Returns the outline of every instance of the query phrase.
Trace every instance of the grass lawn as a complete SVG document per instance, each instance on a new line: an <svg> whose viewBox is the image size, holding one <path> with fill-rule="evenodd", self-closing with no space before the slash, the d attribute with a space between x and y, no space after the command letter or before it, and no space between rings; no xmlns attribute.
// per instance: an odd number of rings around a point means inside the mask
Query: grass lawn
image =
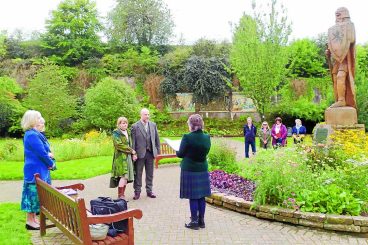
<svg viewBox="0 0 368 245"><path fill-rule="evenodd" d="M57 170L51 172L52 179L56 179L60 180L67 179L85 179L96 176L108 173L111 171L112 156L102 156L100 157L96 157L81 159L74 160L62 162L57 163ZM24 163L22 162L0 161L0 180L23 180L23 167Z"/></svg>
<svg viewBox="0 0 368 245"><path fill-rule="evenodd" d="M20 204L10 203L0 203L0 244L8 244L27 245L31 244L30 236L31 236L29 232L25 229L25 221L26 217L25 212L20 210Z"/></svg>
<svg viewBox="0 0 368 245"><path fill-rule="evenodd" d="M81 159L74 160L62 162L57 163L57 170L51 172L52 179L57 180L84 179L93 177L104 174L110 173L111 169L112 160L112 156L102 156L100 157L96 157ZM5 161L0 161L0 180L23 180L23 162ZM179 158L170 158L168 159L161 159L159 164L168 164L181 162Z"/></svg>

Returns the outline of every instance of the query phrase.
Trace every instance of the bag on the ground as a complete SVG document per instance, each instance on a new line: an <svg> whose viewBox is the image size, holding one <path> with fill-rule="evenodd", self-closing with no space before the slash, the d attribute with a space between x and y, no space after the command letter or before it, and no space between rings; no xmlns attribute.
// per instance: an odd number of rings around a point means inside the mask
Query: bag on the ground
<svg viewBox="0 0 368 245"><path fill-rule="evenodd" d="M112 214L127 210L127 202L123 199L113 199L109 197L99 197L90 201L91 211L93 215L103 215ZM121 220L123 221L114 222L110 224L107 224L111 227L109 228L115 230L119 233L123 232L127 230L128 220Z"/></svg>

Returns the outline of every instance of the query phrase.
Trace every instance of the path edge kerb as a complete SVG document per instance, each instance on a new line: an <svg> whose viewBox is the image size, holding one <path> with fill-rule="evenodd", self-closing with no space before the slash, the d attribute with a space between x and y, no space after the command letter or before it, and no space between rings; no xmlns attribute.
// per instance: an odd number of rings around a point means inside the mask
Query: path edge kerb
<svg viewBox="0 0 368 245"><path fill-rule="evenodd" d="M213 205L241 213L257 217L263 219L272 220L280 222L327 230L368 234L368 217L360 216L340 215L317 213L297 211L293 209L279 208L281 207L266 205L257 205L253 202L244 200L245 199L222 193L213 191L210 197L206 197L206 202Z"/></svg>

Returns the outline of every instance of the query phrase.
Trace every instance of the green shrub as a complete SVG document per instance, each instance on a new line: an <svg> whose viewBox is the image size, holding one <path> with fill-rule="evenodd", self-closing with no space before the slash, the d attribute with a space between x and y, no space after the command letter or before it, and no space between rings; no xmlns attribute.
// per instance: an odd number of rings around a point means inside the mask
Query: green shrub
<svg viewBox="0 0 368 245"><path fill-rule="evenodd" d="M134 122L138 118L139 114L138 112L139 108L133 89L124 81L116 80L109 77L105 78L95 86L87 90L85 101L84 116L94 127L106 130L110 130L116 127L116 121L118 117L123 116L127 117L130 123Z"/></svg>
<svg viewBox="0 0 368 245"><path fill-rule="evenodd" d="M300 210L308 212L333 213L336 214L342 214L359 215L361 211L361 206L363 202L359 199L354 197L352 193L348 190L342 188L334 184L332 184L325 186L320 186L317 190L313 191L309 190L302 190L298 195L296 202L300 207Z"/></svg>
<svg viewBox="0 0 368 245"><path fill-rule="evenodd" d="M309 168L302 164L303 160L303 156L296 151L294 147L289 148L281 148L276 151L272 150L268 150L260 151L255 158L251 158L248 164L245 164L244 168L241 174L244 178L250 179L256 181L256 190L254 194L254 201L258 204L265 204L282 205L284 201L293 196L296 191L303 188L313 188L314 184L316 184L315 178Z"/></svg>
<svg viewBox="0 0 368 245"><path fill-rule="evenodd" d="M211 149L208 155L208 162L210 166L210 170L220 169L223 170L228 173L235 173L240 170L239 169L237 164L236 163L236 152L223 143L217 142L212 142L212 144Z"/></svg>
<svg viewBox="0 0 368 245"><path fill-rule="evenodd" d="M70 118L76 114L76 99L67 92L68 81L64 76L61 69L57 66L48 64L43 67L29 83L28 94L25 100L25 105L30 108L40 111L45 119L47 127L47 132L54 136L58 136L63 133L60 124L63 120Z"/></svg>
<svg viewBox="0 0 368 245"><path fill-rule="evenodd" d="M333 169L346 167L347 164L346 161L348 158L347 156L341 148L337 146L322 146L324 147L316 146L307 146L299 145L303 149L298 149L306 152L307 159L305 163L314 171L319 171L328 168L333 168Z"/></svg>

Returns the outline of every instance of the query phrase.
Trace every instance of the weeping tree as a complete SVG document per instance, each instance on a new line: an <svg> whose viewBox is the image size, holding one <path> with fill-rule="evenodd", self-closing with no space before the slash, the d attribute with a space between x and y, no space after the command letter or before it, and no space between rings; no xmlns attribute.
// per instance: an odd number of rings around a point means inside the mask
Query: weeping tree
<svg viewBox="0 0 368 245"><path fill-rule="evenodd" d="M196 105L196 111L199 111L201 105L206 105L210 102L222 97L228 92L230 91L231 85L231 75L226 68L227 67L227 63L225 59L214 57L208 58L196 56L192 56L187 62L184 71L184 86L188 88L189 91L193 93L193 101Z"/></svg>
<svg viewBox="0 0 368 245"><path fill-rule="evenodd" d="M257 109L261 114L264 119L264 113L270 110L272 98L276 93L286 75L287 70L285 67L288 61L286 46L291 31L291 27L287 20L286 11L282 6L279 7L276 0L271 0L267 9L271 9L269 13L259 11L254 1L252 5L254 12L253 16L243 15L235 29L232 48L230 52L230 63L241 84L244 89L243 91L246 96L252 99Z"/></svg>
<svg viewBox="0 0 368 245"><path fill-rule="evenodd" d="M179 66L174 70L167 66L164 70L165 80L160 84L160 89L166 98L170 98L174 97L176 93L193 93L193 101L196 105L196 111L200 111L200 105L206 105L212 101L225 96L226 93L230 91L231 87L231 75L226 67L230 66L226 60L227 59L216 57L207 57L191 55L185 63Z"/></svg>

